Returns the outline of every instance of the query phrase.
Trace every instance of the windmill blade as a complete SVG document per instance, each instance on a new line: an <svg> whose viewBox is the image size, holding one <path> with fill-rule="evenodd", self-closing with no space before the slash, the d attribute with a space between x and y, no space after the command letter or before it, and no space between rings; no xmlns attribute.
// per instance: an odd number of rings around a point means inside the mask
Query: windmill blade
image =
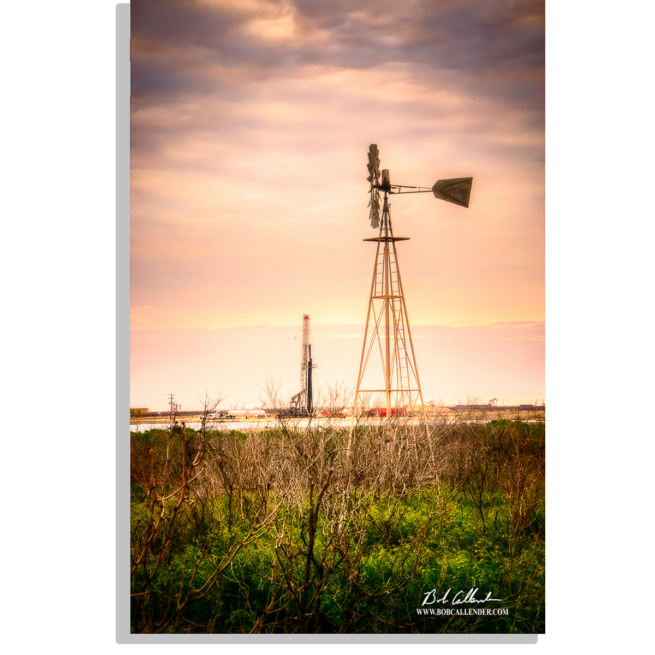
<svg viewBox="0 0 655 655"><path fill-rule="evenodd" d="M369 173L368 181L372 183L377 183L380 176L380 164L379 153L378 148L376 144L372 144L369 146L368 161L369 159L367 166Z"/></svg>
<svg viewBox="0 0 655 655"><path fill-rule="evenodd" d="M371 186L370 192L371 196L368 206L370 209L369 218L371 223L371 227L375 229L379 228L380 210L379 192L375 185L379 184L379 179L381 174L380 167L379 151L376 143L369 146L368 158L368 162L367 166L369 173L367 180L370 182Z"/></svg>
<svg viewBox="0 0 655 655"><path fill-rule="evenodd" d="M472 177L456 178L437 181L432 188L433 193L436 198L461 206L468 208L472 186Z"/></svg>
<svg viewBox="0 0 655 655"><path fill-rule="evenodd" d="M370 212L369 216L371 224L371 227L375 229L379 228L380 208L379 193L377 189L371 188L371 198L369 202Z"/></svg>

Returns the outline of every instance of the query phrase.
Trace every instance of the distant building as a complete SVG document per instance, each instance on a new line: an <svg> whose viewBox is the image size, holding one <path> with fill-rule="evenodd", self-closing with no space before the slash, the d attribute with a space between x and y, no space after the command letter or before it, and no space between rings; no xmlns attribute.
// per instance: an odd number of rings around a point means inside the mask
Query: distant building
<svg viewBox="0 0 655 655"><path fill-rule="evenodd" d="M148 408L130 408L130 417L137 416L148 414L149 410Z"/></svg>

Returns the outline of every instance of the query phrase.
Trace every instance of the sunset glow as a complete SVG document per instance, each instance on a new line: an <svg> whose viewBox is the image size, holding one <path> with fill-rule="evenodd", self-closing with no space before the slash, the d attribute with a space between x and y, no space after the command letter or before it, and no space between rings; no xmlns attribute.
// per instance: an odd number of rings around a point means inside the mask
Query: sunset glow
<svg viewBox="0 0 655 655"><path fill-rule="evenodd" d="M544 397L544 10L542 2L499 3L481 0L458 2L266 2L188 2L132 1L131 192L131 403L163 410L169 392L184 405L197 406L204 393L230 395L229 403L258 404L259 386L269 377L280 378L289 392L298 384L293 340L304 314L310 314L316 334L320 380L355 386L375 248L361 240L375 235L368 222L367 150L375 142L394 183L430 186L438 179L471 175L475 181L468 210L435 199L431 194L391 197L394 232L411 240L399 244L399 258L424 395L428 399L504 398L509 402L533 402Z"/></svg>

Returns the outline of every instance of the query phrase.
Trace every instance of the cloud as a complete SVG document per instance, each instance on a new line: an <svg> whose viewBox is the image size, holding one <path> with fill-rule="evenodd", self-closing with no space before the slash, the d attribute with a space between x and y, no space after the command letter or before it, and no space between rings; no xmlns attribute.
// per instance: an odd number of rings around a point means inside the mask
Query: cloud
<svg viewBox="0 0 655 655"><path fill-rule="evenodd" d="M314 77L319 69L346 70L376 69L391 64L412 66L412 76L418 81L438 82L445 87L459 86L469 93L521 101L535 111L543 111L544 25L544 3L531 0L507 3L494 0L460 0L448 2L371 2L364 0L343 2L306 0L291 2L197 2L137 0L132 4L132 55L133 97L138 101L209 90L225 92L241 88L254 81L271 81L279 76Z"/></svg>
<svg viewBox="0 0 655 655"><path fill-rule="evenodd" d="M529 0L374 0L132 0L131 195L132 390L138 395L173 390L187 405L209 388L255 402L258 383L285 370L280 363L306 312L326 343L316 345L324 381L357 374L375 248L361 239L372 236L367 219L366 150L375 141L395 183L432 185L436 179L472 175L475 181L469 210L438 202L430 194L392 198L395 234L412 237L398 246L404 287L425 397L542 395L544 321L544 2ZM284 376L290 392L297 386L298 368L290 362Z"/></svg>
<svg viewBox="0 0 655 655"><path fill-rule="evenodd" d="M544 76L543 3L531 1L459 0L451 2L371 2L364 0L341 2L243 0L235 1L136 0L132 5L132 169L157 166L216 173L221 164L234 173L249 155L260 158L262 151L306 154L312 150L343 150L344 137L356 130L364 134L375 124L391 125L398 140L428 140L446 136L460 152L477 136L476 148L502 148L525 159L543 158ZM199 143L192 149L179 147L183 141Z"/></svg>
<svg viewBox="0 0 655 655"><path fill-rule="evenodd" d="M317 2L133 0L132 9L131 198L132 299L136 305L153 305L147 312L150 327L174 325L216 327L251 322L253 302L270 322L289 321L299 302L326 322L353 322L362 315L374 252L360 240L368 235L365 152L376 141L396 183L431 185L439 178L474 175L472 207L465 211L425 195L394 200L394 226L412 241L402 243L403 275L413 319L420 323L541 318L543 314L543 3L459 0L454 2Z"/></svg>

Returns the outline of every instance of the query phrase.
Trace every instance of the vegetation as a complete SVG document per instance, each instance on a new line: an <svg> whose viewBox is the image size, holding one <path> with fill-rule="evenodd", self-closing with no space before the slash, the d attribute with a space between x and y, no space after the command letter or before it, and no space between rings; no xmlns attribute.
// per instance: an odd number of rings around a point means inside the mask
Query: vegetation
<svg viewBox="0 0 655 655"><path fill-rule="evenodd" d="M485 424L388 422L378 426L357 425L352 432L332 424L301 429L290 421L266 430L227 431L215 429L206 421L197 432L175 422L167 429L131 434L132 465L132 631L136 633L291 633L295 632L382 633L456 632L461 633L544 632L544 425L501 420ZM423 615L422 608L507 608L507 615ZM479 601L488 595L503 602L449 604L460 589L462 599L471 588ZM433 603L450 589L449 603Z"/></svg>

